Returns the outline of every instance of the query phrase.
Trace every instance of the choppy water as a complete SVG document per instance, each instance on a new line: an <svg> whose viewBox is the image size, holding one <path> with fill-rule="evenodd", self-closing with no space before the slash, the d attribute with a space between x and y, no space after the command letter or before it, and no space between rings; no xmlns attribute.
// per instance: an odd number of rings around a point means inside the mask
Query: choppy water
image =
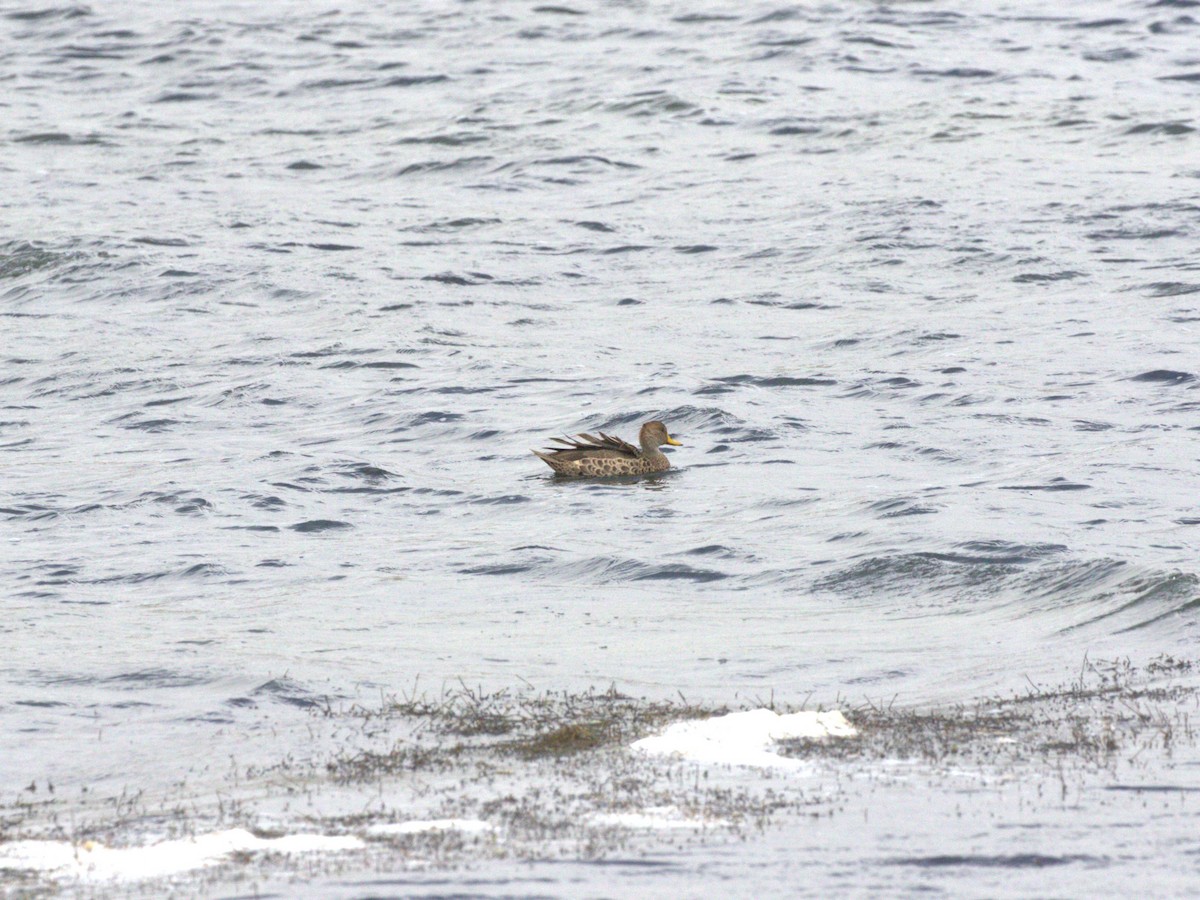
<svg viewBox="0 0 1200 900"><path fill-rule="evenodd" d="M728 699L736 693L955 699L1076 668L1084 653L1195 652L1198 585L1200 234L1200 18L1187 0L1088 3L1047 13L1041 4L509 3L412 3L8 6L0 20L0 487L4 650L0 668L0 786L9 794L48 774L61 784L204 782L209 761L287 731L317 699L448 679L557 687L616 683L641 691ZM527 451L555 433L600 429L629 437L655 416L683 441L669 475L624 484L561 483Z"/></svg>

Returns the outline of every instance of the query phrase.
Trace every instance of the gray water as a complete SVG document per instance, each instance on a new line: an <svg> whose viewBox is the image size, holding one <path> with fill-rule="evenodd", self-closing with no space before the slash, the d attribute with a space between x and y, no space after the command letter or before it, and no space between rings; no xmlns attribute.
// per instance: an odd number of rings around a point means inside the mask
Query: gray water
<svg viewBox="0 0 1200 900"><path fill-rule="evenodd" d="M1200 266L1195 251L1200 225L1200 13L1186 0L1044 4L615 2L557 5L494 2L145 4L115 0L88 7L7 5L0 18L0 587L0 792L10 798L42 778L65 790L148 790L184 779L202 793L227 758L302 754L312 705L449 680L558 689L608 684L652 696L878 698L947 703L1074 671L1085 655L1196 654ZM528 450L556 434L600 429L630 438L647 418L661 418L681 442L668 475L627 483L558 481Z"/></svg>

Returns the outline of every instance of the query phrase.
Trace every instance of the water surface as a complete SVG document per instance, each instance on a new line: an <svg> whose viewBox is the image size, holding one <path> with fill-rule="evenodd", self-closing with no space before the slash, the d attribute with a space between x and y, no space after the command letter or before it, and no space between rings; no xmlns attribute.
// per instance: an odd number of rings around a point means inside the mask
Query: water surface
<svg viewBox="0 0 1200 900"><path fill-rule="evenodd" d="M34 779L110 792L217 783L215 759L271 759L303 751L313 705L443 680L562 689L616 683L634 692L725 701L752 696L953 701L1075 671L1085 653L1147 658L1196 648L1200 301L1197 17L1185 2L1108 2L1048 12L1036 4L506 3L213 3L10 6L0 19L0 492L4 651L0 669L0 790L15 797ZM632 437L647 418L661 418L681 441L671 474L631 483L564 483L527 452L553 434L597 429Z"/></svg>

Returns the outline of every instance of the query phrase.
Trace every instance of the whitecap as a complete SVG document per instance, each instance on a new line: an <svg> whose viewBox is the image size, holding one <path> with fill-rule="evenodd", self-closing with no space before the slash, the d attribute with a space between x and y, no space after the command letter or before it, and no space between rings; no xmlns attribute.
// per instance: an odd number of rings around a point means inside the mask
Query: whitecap
<svg viewBox="0 0 1200 900"><path fill-rule="evenodd" d="M780 769L796 771L808 768L803 761L778 755L773 748L775 741L802 738L853 737L857 731L840 711L820 712L809 711L780 715L769 709L757 709L704 719L679 722L668 727L662 734L641 739L631 746L636 750L655 755L672 756L693 762Z"/></svg>
<svg viewBox="0 0 1200 900"><path fill-rule="evenodd" d="M297 854L317 852L337 852L358 849L365 845L357 837L310 834L296 834L273 838L260 838L244 829L230 829L189 838L170 840L139 846L115 848L93 841L78 843L48 840L22 840L0 844L0 871L25 871L89 881L138 880L166 877L191 870L219 864L235 853L260 853Z"/></svg>

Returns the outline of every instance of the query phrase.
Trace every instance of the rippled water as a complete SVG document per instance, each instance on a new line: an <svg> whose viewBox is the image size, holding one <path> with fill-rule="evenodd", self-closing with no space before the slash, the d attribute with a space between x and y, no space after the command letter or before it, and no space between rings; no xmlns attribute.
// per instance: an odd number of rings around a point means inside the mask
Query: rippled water
<svg viewBox="0 0 1200 900"><path fill-rule="evenodd" d="M661 3L538 5L493 2L311 5L218 2L8 7L0 21L0 437L4 654L0 670L0 786L10 793L47 774L63 785L198 780L231 751L273 753L318 700L447 679L555 687L604 684L727 700L738 693L953 700L1075 668L1086 651L1141 656L1196 650L1200 268L1199 19L1187 0L1091 3L1047 14L1039 4ZM645 419L661 417L682 441L669 474L630 483L563 482L527 451L554 434L598 429L632 438Z"/></svg>

